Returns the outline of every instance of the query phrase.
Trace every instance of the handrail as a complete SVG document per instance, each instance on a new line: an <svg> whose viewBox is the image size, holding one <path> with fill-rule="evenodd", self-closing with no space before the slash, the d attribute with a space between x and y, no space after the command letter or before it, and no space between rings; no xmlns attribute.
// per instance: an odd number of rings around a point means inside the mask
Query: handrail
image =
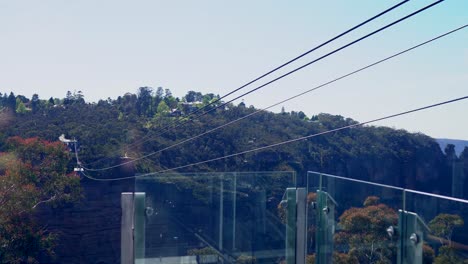
<svg viewBox="0 0 468 264"><path fill-rule="evenodd" d="M383 184L356 179L352 178L348 178L341 176L312 171L309 171L306 173L311 174L316 174L338 179L355 182L361 183L388 188L399 190L405 192L423 195L439 198L468 204L468 200L463 199L459 198L430 193L419 191L411 189L403 188L390 185Z"/></svg>
<svg viewBox="0 0 468 264"><path fill-rule="evenodd" d="M197 175L204 176L214 176L231 175L235 174L239 176L241 176L251 174L284 174L290 174L294 176L296 172L292 171L257 171L253 172L245 171L238 172L234 171L222 172L217 172L213 171L215 172L193 172L171 173L165 173L150 175L145 175L141 177L135 178L138 179L147 179L163 177L176 177L178 176L183 177L187 177L188 175L197 176Z"/></svg>
<svg viewBox="0 0 468 264"><path fill-rule="evenodd" d="M310 173L322 175L329 177L355 182L368 184L376 186L384 187L394 189L403 191L405 189L403 188L394 186L383 184L371 182L350 178L334 175L319 172L311 171L306 172L309 174Z"/></svg>
<svg viewBox="0 0 468 264"><path fill-rule="evenodd" d="M423 195L439 198L453 201L457 202L466 203L468 204L468 200L447 196L436 194L429 193L420 191L418 191L410 189L404 189L406 192Z"/></svg>

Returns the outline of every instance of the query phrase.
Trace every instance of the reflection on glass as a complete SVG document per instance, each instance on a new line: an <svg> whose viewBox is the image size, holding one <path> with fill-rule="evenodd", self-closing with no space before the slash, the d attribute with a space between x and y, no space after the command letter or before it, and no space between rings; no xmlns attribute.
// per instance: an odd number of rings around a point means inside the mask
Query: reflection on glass
<svg viewBox="0 0 468 264"><path fill-rule="evenodd" d="M293 172L271 172L265 173L257 172L255 173L226 173L168 174L137 178L136 183L136 191L146 193L145 240L145 258L147 263L280 263L285 262L286 254L286 236L287 208L282 200L287 187L295 187L295 177Z"/></svg>
<svg viewBox="0 0 468 264"><path fill-rule="evenodd" d="M357 180L331 175L309 172L308 177L308 194L307 201L309 205L308 222L308 258L305 263L422 263L455 263L459 264L468 263L468 228L466 224L468 217L468 200L454 198Z"/></svg>
<svg viewBox="0 0 468 264"><path fill-rule="evenodd" d="M403 206L403 189L390 186L374 184L330 175L315 173L308 173L308 202L309 206L308 221L308 258L307 263L343 263L397 263L398 241L397 236L391 231L396 229L398 224L398 210Z"/></svg>
<svg viewBox="0 0 468 264"><path fill-rule="evenodd" d="M423 227L421 233L408 231L403 239L405 248L402 253L404 258L417 260L422 259L423 263L468 263L468 228L467 224L468 218L468 201L454 198L419 192L410 190L406 190L406 211L418 216L419 221L418 225ZM418 244L422 249L413 253L410 249Z"/></svg>

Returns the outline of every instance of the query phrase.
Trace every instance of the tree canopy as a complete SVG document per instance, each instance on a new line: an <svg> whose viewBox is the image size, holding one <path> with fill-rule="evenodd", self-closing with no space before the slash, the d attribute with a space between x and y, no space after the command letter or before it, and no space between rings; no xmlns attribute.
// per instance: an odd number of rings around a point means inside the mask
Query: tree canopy
<svg viewBox="0 0 468 264"><path fill-rule="evenodd" d="M35 263L39 257L44 256L52 257L54 253L54 245L56 234L51 233L43 226L38 225L34 218L34 213L37 207L44 206L58 206L62 203L78 201L80 195L79 178L73 174L67 174L67 165L69 161L69 154L61 142L49 142L35 138L23 139L19 137L12 137L7 142L8 151L0 154L0 245L0 263Z"/></svg>
<svg viewBox="0 0 468 264"><path fill-rule="evenodd" d="M85 95L81 92L67 92L64 99L56 98L43 99L35 93L30 100L23 96L4 93L0 100L0 113L7 117L10 125L2 128L0 139L0 146L5 144L5 138L18 135L25 138L34 137L54 141L60 134L79 139L81 147L80 156L84 164L92 164L93 168L112 166L114 159L126 155L137 157L150 153L257 111L254 107L246 107L228 104L197 118L190 114L218 99L217 95L190 91L180 99L164 88L141 87L136 94L128 93L115 99L100 100L96 103L84 102ZM312 138L299 142L188 168L182 171L202 171L293 170L301 174L310 170L319 171L426 191L450 194L452 186L450 180L440 180L450 173L454 158L457 162L467 160L454 156L449 148L444 154L435 140L425 135L384 127L364 126ZM215 158L229 154L357 123L355 120L338 115L319 113L308 115L300 111L282 112L284 113L260 112L225 128L217 130L197 139L139 161L136 165L139 172L155 171ZM17 111L17 104L23 104L21 110Z"/></svg>

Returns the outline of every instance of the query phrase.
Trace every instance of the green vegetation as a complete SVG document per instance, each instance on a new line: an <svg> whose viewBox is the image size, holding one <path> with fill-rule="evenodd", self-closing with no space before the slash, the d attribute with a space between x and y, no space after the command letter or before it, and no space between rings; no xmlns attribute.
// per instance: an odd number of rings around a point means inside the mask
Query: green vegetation
<svg viewBox="0 0 468 264"><path fill-rule="evenodd" d="M247 107L242 103L238 105L229 104L209 113L198 119L194 119L188 115L215 100L219 96L191 91L181 98L173 96L169 89L141 87L136 95L128 93L115 99L100 100L96 103L87 103L82 92L68 92L63 99L54 98L42 99L36 94L30 99L20 95L0 94L0 121L6 124L0 134L0 150L9 136L20 136L24 138L36 137L54 142L61 133L70 138L76 137L80 142L80 156L83 163L95 168L115 165L116 159L126 154L132 158L153 152L210 129L252 113L257 110L253 106ZM443 153L435 141L426 135L388 128L367 126L355 128L306 140L292 144L187 168L181 171L253 171L294 170L300 175L309 170L319 171L411 188L442 193L451 193L451 181L440 181L443 176L450 173L454 162L466 160L468 149L458 157ZM309 117L303 112L283 112L279 114L263 112L185 144L146 158L136 163L137 171L141 173L160 170L214 158L237 152L356 123L353 119L340 116L320 113ZM108 173L93 175L97 177L109 177Z"/></svg>
<svg viewBox="0 0 468 264"><path fill-rule="evenodd" d="M8 151L0 154L0 263L37 263L38 257L54 257L56 234L48 232L47 227L38 225L35 220L35 208L42 206L58 206L65 202L76 202L80 196L80 187L79 178L74 175L67 175L66 167L69 161L69 155L62 143L58 142L53 143L44 141L37 138L24 139L17 137L13 137L6 142Z"/></svg>
<svg viewBox="0 0 468 264"><path fill-rule="evenodd" d="M365 200L362 208L351 208L345 211L339 218L339 224L341 232L336 233L334 239L338 248L345 248L348 254L340 253L340 258L344 258L348 259L352 262L359 263L394 263L396 259L396 245L386 233L387 226L395 226L398 222L398 217L397 213L386 205L379 202L379 197L371 196ZM358 261L351 261L352 259Z"/></svg>
<svg viewBox="0 0 468 264"><path fill-rule="evenodd" d="M456 229L462 227L464 223L463 219L459 215L449 214L438 214L434 219L429 222L429 226L432 232L431 233L437 237L440 241L443 246L440 247L438 256L434 259L434 263L438 264L447 263L468 263L468 260L465 260L457 254L457 250L453 247L452 243L452 239L453 233Z"/></svg>
<svg viewBox="0 0 468 264"><path fill-rule="evenodd" d="M379 198L375 196L370 196L364 202L363 207L358 208L354 207L345 210L339 218L338 226L339 231L334 235L335 250L333 254L333 263L396 263L397 251L396 240L392 240L386 233L386 227L391 226L396 226L398 222L398 216L395 211L384 204L380 203ZM437 241L437 243L428 244L435 241L425 241L423 247L423 263L458 263L462 264L468 262L462 255L463 251L453 245L452 236L454 231L462 227L464 223L463 219L459 215L449 214L439 214L429 222L429 228L430 230L425 239L430 238Z"/></svg>
<svg viewBox="0 0 468 264"><path fill-rule="evenodd" d="M455 228L460 227L464 225L464 221L463 220L460 216L451 214L439 214L439 215L429 222L429 226L433 234L439 237L441 237L449 241L451 241L452 236Z"/></svg>
<svg viewBox="0 0 468 264"><path fill-rule="evenodd" d="M55 236L34 223L34 208L39 205L58 206L64 202L75 202L79 196L79 179L65 174L77 165L60 143L53 143L62 133L68 138L77 138L80 143L80 159L87 167L98 168L115 165L121 156L140 157L257 111L253 106L228 104L197 119L190 117L191 113L215 101L219 96L191 91L181 98L173 96L170 90L161 88L140 87L137 94L128 93L115 99L110 98L94 103L87 103L82 92L67 92L65 98L42 99L35 93L31 99L21 95L0 94L0 244L6 243L6 250L0 248L0 256L11 263L32 262L39 254L53 255ZM468 147L458 157L450 144L443 153L436 141L426 135L383 127L365 126L313 138L295 143L186 168L179 172L248 171L296 171L299 179L308 171L317 171L443 194L452 194L452 181L446 177L454 172L468 174ZM319 113L309 116L302 112L288 112L284 110L280 113L263 112L185 144L145 158L135 163L138 173L152 172L211 159L290 139L322 132L356 123L357 121L337 115ZM340 218L340 230L334 238L343 250L334 254L333 258L344 263L389 263L395 258L395 247L385 234L385 227L396 224L397 214L375 197L369 197L361 207L344 211ZM432 222L434 230L440 229L439 237L450 240L451 233L442 233L459 226L459 221L442 216ZM182 189L193 189L193 196L202 201L206 193L203 182L171 179ZM438 249L436 258L433 249L425 248L426 258L444 262L454 257L449 244ZM272 188L275 197L279 195L279 179L261 183ZM91 174L95 177L115 177L112 170ZM238 263L255 263L255 259L244 258ZM278 213L284 221L284 207L278 206ZM11 192L10 186L21 187L19 191ZM467 181L458 189L468 190ZM454 226L449 229L442 220ZM308 261L314 261L312 254ZM382 217L376 220L375 215Z"/></svg>

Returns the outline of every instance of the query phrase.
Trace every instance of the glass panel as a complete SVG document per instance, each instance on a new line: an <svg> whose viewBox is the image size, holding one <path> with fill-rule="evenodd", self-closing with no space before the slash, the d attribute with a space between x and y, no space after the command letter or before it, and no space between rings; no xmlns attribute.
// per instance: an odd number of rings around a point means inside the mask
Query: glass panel
<svg viewBox="0 0 468 264"><path fill-rule="evenodd" d="M468 200L459 199L420 192L409 190L405 190L406 202L406 213L417 216L416 220L412 223L408 224L408 231L403 234L403 256L407 263L416 263L412 260L422 261L418 263L468 263Z"/></svg>
<svg viewBox="0 0 468 264"><path fill-rule="evenodd" d="M293 172L241 173L224 173L169 174L141 177L136 180L136 192L146 192L145 243L145 253L146 263L255 263L279 263L286 260L286 224L288 216L286 202L284 200L287 187L295 187L295 176Z"/></svg>
<svg viewBox="0 0 468 264"><path fill-rule="evenodd" d="M398 223L398 213L403 204L403 189L390 186L377 184L319 173L309 172L307 178L307 194L308 209L307 232L307 258L306 263L351 263L397 263L398 241L397 235Z"/></svg>

